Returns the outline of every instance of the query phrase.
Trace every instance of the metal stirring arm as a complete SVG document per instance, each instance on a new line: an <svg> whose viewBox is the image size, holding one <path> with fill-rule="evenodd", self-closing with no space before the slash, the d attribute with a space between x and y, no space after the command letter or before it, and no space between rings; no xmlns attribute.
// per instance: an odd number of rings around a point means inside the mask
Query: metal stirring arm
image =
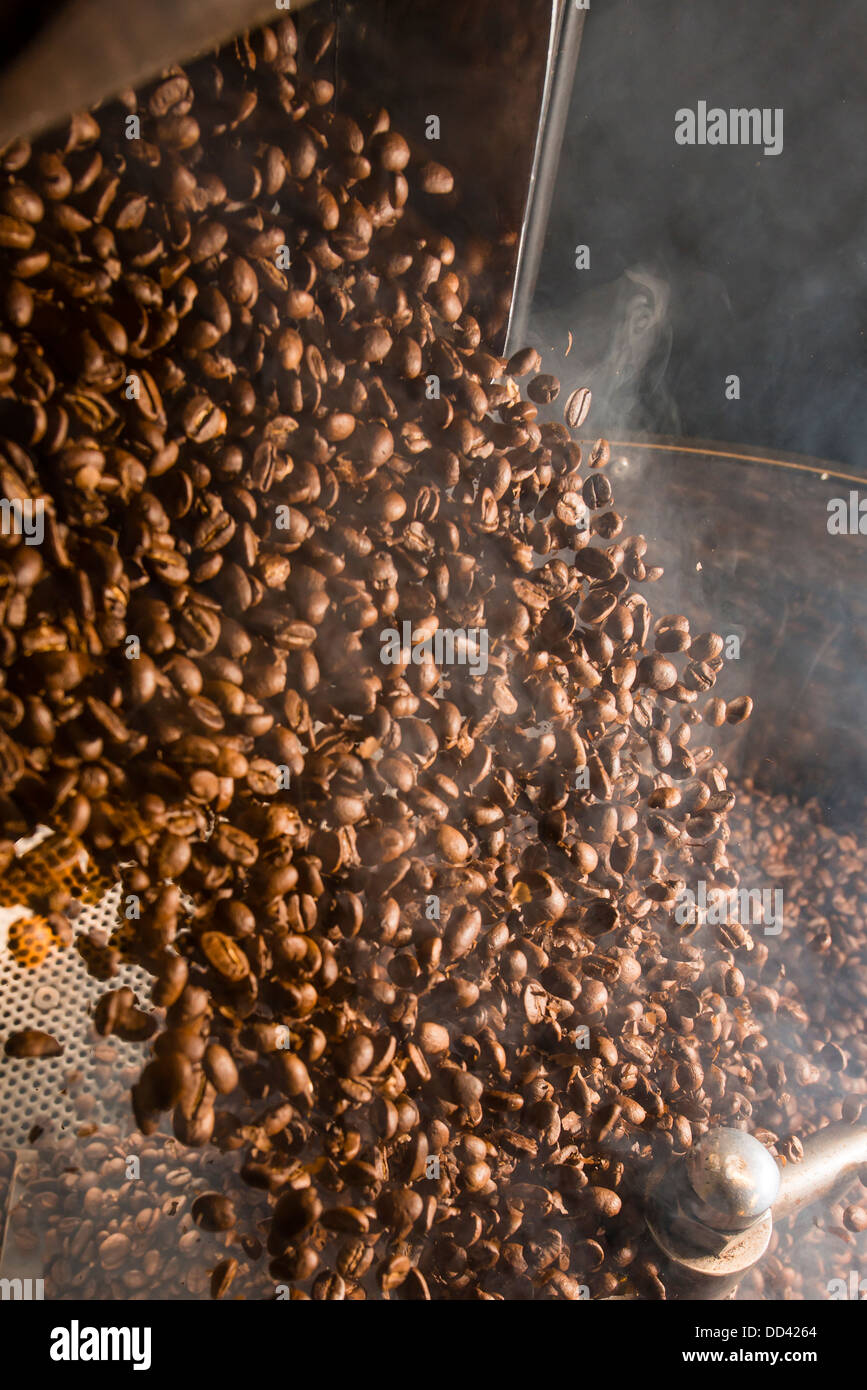
<svg viewBox="0 0 867 1390"><path fill-rule="evenodd" d="M761 1144L743 1131L719 1127L704 1135L685 1160L677 1161L650 1183L646 1201L646 1217L649 1229L666 1260L665 1283L671 1297L686 1300L719 1300L733 1297L741 1280L766 1252L775 1220L789 1219L815 1201L827 1201L842 1193L859 1174L867 1171L867 1128L838 1124L824 1128L803 1141L803 1160L780 1168Z"/></svg>
<svg viewBox="0 0 867 1390"><path fill-rule="evenodd" d="M860 1172L867 1170L867 1128L837 1123L818 1131L803 1142L804 1156L801 1162L787 1164L782 1174L779 1193L772 1210L773 1219L778 1221L795 1215L808 1205L818 1200L830 1200L844 1191Z"/></svg>

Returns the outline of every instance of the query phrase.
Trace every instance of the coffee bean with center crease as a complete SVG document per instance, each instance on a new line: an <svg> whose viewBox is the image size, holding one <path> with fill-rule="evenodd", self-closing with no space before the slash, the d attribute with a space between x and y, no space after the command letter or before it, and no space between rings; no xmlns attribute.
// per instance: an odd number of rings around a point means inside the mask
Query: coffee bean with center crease
<svg viewBox="0 0 867 1390"><path fill-rule="evenodd" d="M176 1138L182 1143L197 1147L207 1143L213 1133L215 1121L214 1103L214 1088L202 1077L200 1081L186 1092L174 1109L173 1114L173 1130Z"/></svg>
<svg viewBox="0 0 867 1390"><path fill-rule="evenodd" d="M8 1034L4 1046L4 1052L8 1058L34 1058L57 1057L64 1053L64 1046L52 1035L36 1029L26 1029Z"/></svg>
<svg viewBox="0 0 867 1390"><path fill-rule="evenodd" d="M587 417L592 401L591 391L585 387L580 387L573 391L568 398L565 405L565 416L566 422L570 429L577 429L583 424Z"/></svg>
<svg viewBox="0 0 867 1390"><path fill-rule="evenodd" d="M560 391L560 382L555 376L548 374L540 374L532 379L527 386L527 394L531 401L541 404L550 404L556 399Z"/></svg>
<svg viewBox="0 0 867 1390"><path fill-rule="evenodd" d="M595 510L606 507L610 504L613 494L609 479L604 474L594 473L582 485L582 496L585 503L590 509Z"/></svg>
<svg viewBox="0 0 867 1390"><path fill-rule="evenodd" d="M192 398L184 408L182 416L182 423L185 433L196 443L203 443L214 439L226 431L226 415L207 396L199 395Z"/></svg>

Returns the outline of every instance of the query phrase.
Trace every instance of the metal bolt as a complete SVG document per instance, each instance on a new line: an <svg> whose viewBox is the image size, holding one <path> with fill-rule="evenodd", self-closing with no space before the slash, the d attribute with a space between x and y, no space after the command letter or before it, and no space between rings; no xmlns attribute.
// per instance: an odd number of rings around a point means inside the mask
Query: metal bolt
<svg viewBox="0 0 867 1390"><path fill-rule="evenodd" d="M43 985L35 989L32 998L33 1006L43 1012L47 1012L56 1007L60 1002L60 996L58 990L51 986L47 985Z"/></svg>
<svg viewBox="0 0 867 1390"><path fill-rule="evenodd" d="M690 1152L687 1162L690 1183L702 1206L700 1219L717 1229L732 1231L748 1229L774 1204L780 1184L780 1170L768 1150L748 1133L725 1127L709 1131Z"/></svg>

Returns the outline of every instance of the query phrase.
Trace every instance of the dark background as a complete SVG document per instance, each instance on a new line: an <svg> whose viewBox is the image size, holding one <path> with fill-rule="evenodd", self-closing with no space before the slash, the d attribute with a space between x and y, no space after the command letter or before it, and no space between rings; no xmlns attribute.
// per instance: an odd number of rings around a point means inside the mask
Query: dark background
<svg viewBox="0 0 867 1390"><path fill-rule="evenodd" d="M867 307L867 206L865 200L867 109L867 5L864 0L727 0L590 0L532 322L533 336L568 385L589 384L594 388L592 431L620 439L643 431L763 445L834 460L867 473L863 443L867 421L865 322ZM674 143L675 111L704 99L710 106L784 108L784 148L779 156L765 156L759 146L684 147ZM591 269L574 269L574 247L581 242L591 246ZM725 400L725 377L734 372L741 378L741 400ZM563 359L569 328L575 337L569 358Z"/></svg>

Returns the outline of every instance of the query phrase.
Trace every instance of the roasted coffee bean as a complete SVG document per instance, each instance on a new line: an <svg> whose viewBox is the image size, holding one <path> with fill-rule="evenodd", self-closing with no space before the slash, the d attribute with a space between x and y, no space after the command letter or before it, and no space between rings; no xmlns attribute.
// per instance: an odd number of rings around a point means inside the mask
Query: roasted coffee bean
<svg viewBox="0 0 867 1390"><path fill-rule="evenodd" d="M25 221L18 217L2 213L0 217L0 247L15 250L28 250L33 243L35 235L34 229L29 221Z"/></svg>
<svg viewBox="0 0 867 1390"><path fill-rule="evenodd" d="M192 398L184 409L182 419L185 432L195 443L203 443L214 439L225 432L227 423L225 414L205 395L197 395Z"/></svg>
<svg viewBox="0 0 867 1390"><path fill-rule="evenodd" d="M550 404L556 399L560 391L560 382L555 376L548 374L540 374L532 379L527 386L527 395L531 400L540 404Z"/></svg>
<svg viewBox="0 0 867 1390"><path fill-rule="evenodd" d="M541 366L541 359L539 354L535 349L527 348L518 351L510 358L506 365L506 371L508 375L518 377L537 372Z"/></svg>
<svg viewBox="0 0 867 1390"><path fill-rule="evenodd" d="M867 1208L857 1205L849 1205L843 1213L843 1223L847 1230L859 1233L867 1229Z"/></svg>
<svg viewBox="0 0 867 1390"><path fill-rule="evenodd" d="M14 1058L33 1058L54 1057L62 1055L64 1051L63 1045L50 1034L34 1029L27 1029L8 1034L4 1046L6 1056Z"/></svg>
<svg viewBox="0 0 867 1390"><path fill-rule="evenodd" d="M703 717L706 723L712 727L719 727L725 722L727 709L725 701L715 697L708 701L704 709Z"/></svg>
<svg viewBox="0 0 867 1390"><path fill-rule="evenodd" d="M592 396L590 390L584 386L572 392L566 402L564 411L566 422L570 430L579 428L585 421L589 412L592 401Z"/></svg>
<svg viewBox="0 0 867 1390"><path fill-rule="evenodd" d="M274 1226L281 1236L291 1240L314 1224L322 1214L322 1205L312 1187L299 1190L290 1190L280 1197L274 1210Z"/></svg>
<svg viewBox="0 0 867 1390"><path fill-rule="evenodd" d="M451 192L454 185L453 175L444 166L433 161L428 161L420 167L419 172L420 187L426 194L443 195Z"/></svg>
<svg viewBox="0 0 867 1390"><path fill-rule="evenodd" d="M150 1062L144 1070L139 1084L141 1101L147 1110L165 1111L173 1108L193 1085L193 1071L189 1061L182 1053L173 1053Z"/></svg>
<svg viewBox="0 0 867 1390"><path fill-rule="evenodd" d="M575 568L585 575L598 580L608 580L614 577L617 567L609 554L602 550L588 547L576 553L575 560Z"/></svg>
<svg viewBox="0 0 867 1390"><path fill-rule="evenodd" d="M439 830L437 836L439 848L447 862L454 864L463 864L469 856L469 845L464 835L454 827L445 824Z"/></svg>
<svg viewBox="0 0 867 1390"><path fill-rule="evenodd" d="M725 718L727 724L738 724L744 722L750 717L753 707L753 700L747 696L742 696L727 703Z"/></svg>
<svg viewBox="0 0 867 1390"><path fill-rule="evenodd" d="M645 685L656 691L666 691L674 685L677 679L677 669L672 663L658 653L654 653L650 656L645 657L639 662L636 679L638 683Z"/></svg>
<svg viewBox="0 0 867 1390"><path fill-rule="evenodd" d="M219 975L228 981L239 982L249 974L249 964L243 952L233 939L219 932L204 932L200 940L202 949L208 961Z"/></svg>
<svg viewBox="0 0 867 1390"><path fill-rule="evenodd" d="M613 495L611 485L606 475L596 473L587 478L582 487L582 496L586 506L594 511L609 506Z"/></svg>
<svg viewBox="0 0 867 1390"><path fill-rule="evenodd" d="M312 1287L311 1297L315 1300L342 1301L346 1298L346 1284L344 1278L338 1273L325 1270L318 1275Z"/></svg>
<svg viewBox="0 0 867 1390"><path fill-rule="evenodd" d="M235 1225L237 1218L235 1207L231 1199L217 1191L199 1195L192 1204L191 1214L196 1224L209 1231L216 1232L231 1230Z"/></svg>
<svg viewBox="0 0 867 1390"><path fill-rule="evenodd" d="M232 1257L219 1263L212 1271L210 1285L211 1298L218 1299L224 1297L228 1291L235 1277L238 1267L238 1261Z"/></svg>
<svg viewBox="0 0 867 1390"><path fill-rule="evenodd" d="M593 446L588 456L587 463L591 469L597 469L605 467L609 461L610 457L610 447L607 440L599 438Z"/></svg>

